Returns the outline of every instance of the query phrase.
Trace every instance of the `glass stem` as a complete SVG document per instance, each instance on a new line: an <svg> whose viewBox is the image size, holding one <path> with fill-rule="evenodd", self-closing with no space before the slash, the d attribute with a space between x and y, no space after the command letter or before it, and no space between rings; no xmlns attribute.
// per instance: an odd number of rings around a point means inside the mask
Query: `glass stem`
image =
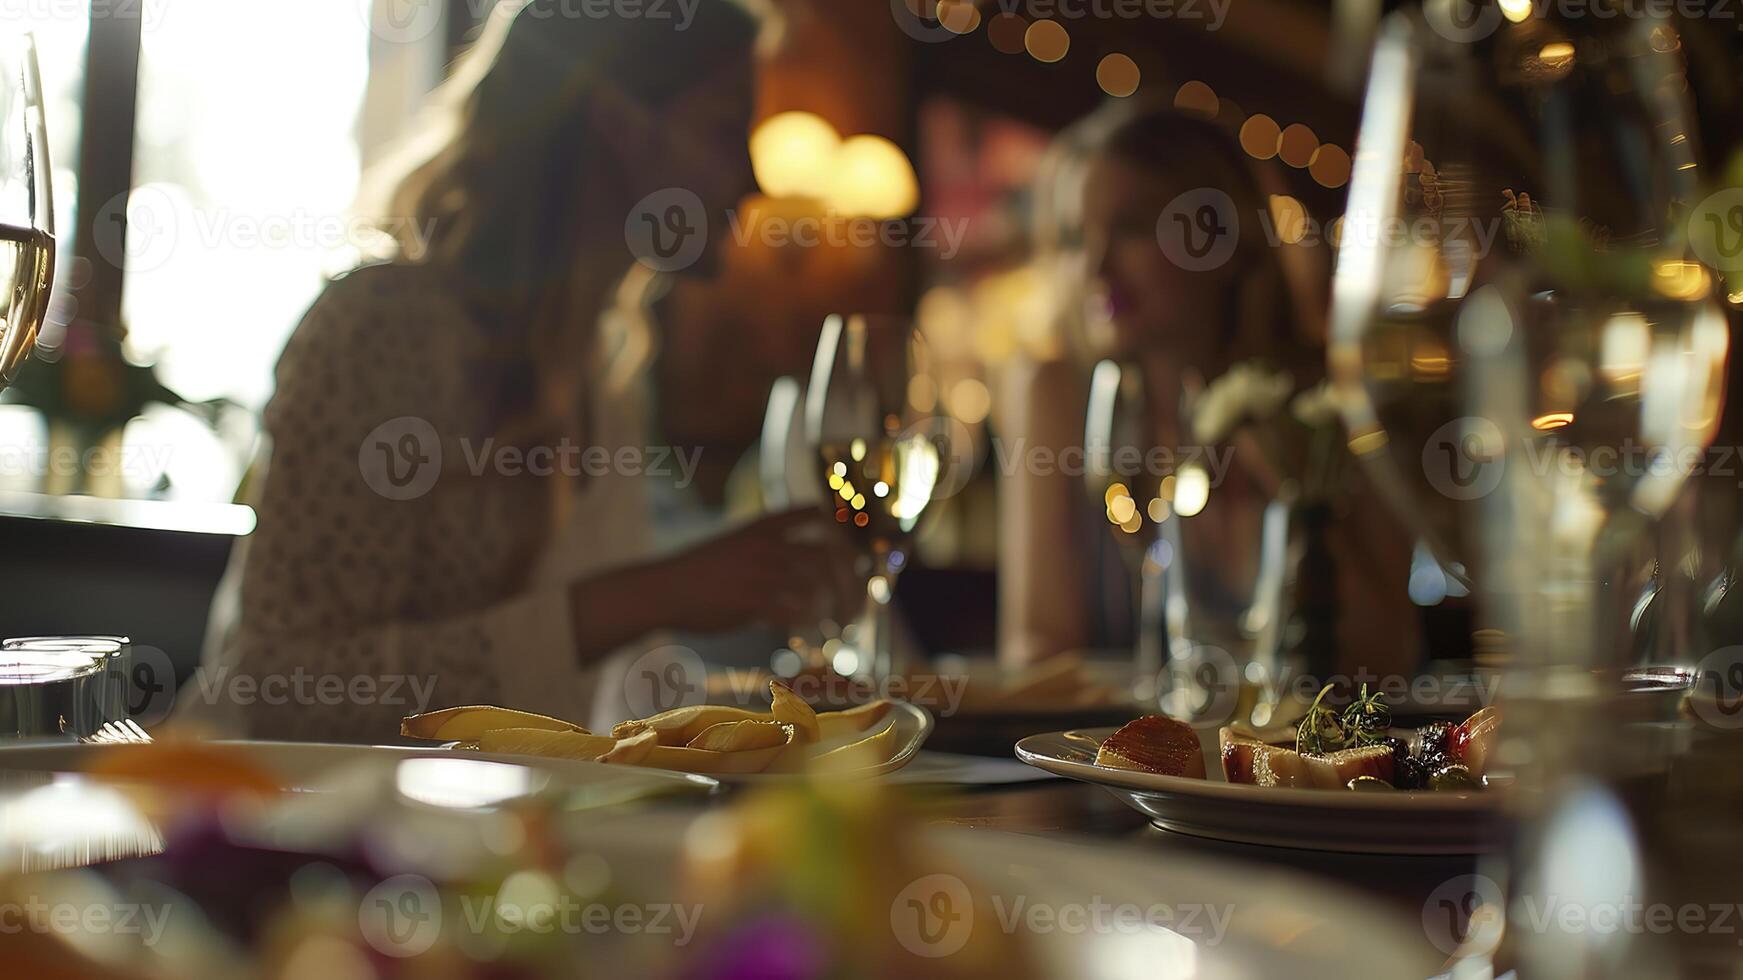
<svg viewBox="0 0 1743 980"><path fill-rule="evenodd" d="M1147 705L1157 702L1161 695L1161 674L1164 663L1162 642L1163 628L1163 600L1164 594L1162 570L1144 558L1140 558L1134 577L1134 672L1133 693L1140 702Z"/></svg>
<svg viewBox="0 0 1743 980"><path fill-rule="evenodd" d="M859 669L862 674L869 674L874 681L882 682L891 677L896 667L892 631L893 619L891 607L895 588L895 575L886 562L880 562L877 570L867 582L864 613L860 627L862 634L859 645L864 659Z"/></svg>

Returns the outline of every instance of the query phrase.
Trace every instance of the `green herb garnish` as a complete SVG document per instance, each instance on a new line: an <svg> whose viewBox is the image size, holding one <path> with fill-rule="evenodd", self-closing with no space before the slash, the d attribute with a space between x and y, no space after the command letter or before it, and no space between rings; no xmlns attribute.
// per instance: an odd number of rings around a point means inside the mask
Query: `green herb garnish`
<svg viewBox="0 0 1743 980"><path fill-rule="evenodd" d="M1334 709L1321 703L1334 685L1327 684L1318 694L1297 728L1297 752L1312 754L1326 754L1343 748L1348 737Z"/></svg>
<svg viewBox="0 0 1743 980"><path fill-rule="evenodd" d="M1347 747L1364 747L1378 744L1387 736L1392 725L1392 714L1380 693L1368 694L1367 684L1363 684L1359 696L1343 711L1340 727L1345 734Z"/></svg>

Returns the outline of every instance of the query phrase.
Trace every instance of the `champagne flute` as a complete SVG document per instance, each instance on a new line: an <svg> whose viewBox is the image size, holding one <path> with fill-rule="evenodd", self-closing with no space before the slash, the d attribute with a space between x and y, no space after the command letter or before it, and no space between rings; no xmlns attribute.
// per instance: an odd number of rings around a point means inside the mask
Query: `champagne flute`
<svg viewBox="0 0 1743 980"><path fill-rule="evenodd" d="M55 258L55 229L52 198L52 180L40 77L34 39L29 33L0 38L0 270L8 276L0 310L0 391L11 385L30 354L47 311L54 278Z"/></svg>
<svg viewBox="0 0 1743 980"><path fill-rule="evenodd" d="M806 434L815 452L815 481L823 493L821 506L855 541L856 574L866 582L866 613L852 635L853 644L837 651L833 665L839 673L887 678L895 668L889 608L898 575L909 559L908 544L935 495L947 482L948 424L920 409L911 393L936 370L925 344L909 320L895 317L835 314L826 320L819 341L805 403Z"/></svg>

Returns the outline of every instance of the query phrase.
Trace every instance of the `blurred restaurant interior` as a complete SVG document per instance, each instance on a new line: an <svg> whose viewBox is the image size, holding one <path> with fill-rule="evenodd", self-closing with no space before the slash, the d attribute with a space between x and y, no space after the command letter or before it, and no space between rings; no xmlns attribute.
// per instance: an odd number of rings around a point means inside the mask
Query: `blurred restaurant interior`
<svg viewBox="0 0 1743 980"><path fill-rule="evenodd" d="M1703 0L0 0L0 238L16 255L0 361L0 638L1 738L0 862L0 952L35 977L369 977L672 976L1374 976L1743 977L1733 928L1534 927L1532 898L1736 910L1743 809L1743 506L1735 333L1743 320L1743 13ZM548 904L559 894L699 903L695 948L618 927L547 940L455 919L468 894ZM52 902L204 909L161 942L85 928L15 929L7 910L49 891ZM1060 914L1094 898L1153 910L1136 928L1012 925L999 886ZM372 922L373 902L438 905L428 944ZM734 116L739 48L755 59L748 129ZM1179 913L1227 906L1230 928L1208 938ZM55 755L156 738L153 755ZM532 479L541 450L571 481ZM268 674L293 694L265 707Z"/></svg>
<svg viewBox="0 0 1743 980"><path fill-rule="evenodd" d="M482 19L486 2L406 4L404 36L375 37L349 0L302 5L298 11L191 0L142 4L140 20L60 15L30 24L41 48L61 222L89 233L61 236L56 290L36 366L0 410L5 445L19 448L3 474L7 532L38 558L8 570L6 594L34 596L0 615L2 633L123 632L169 651L184 678L197 661L207 608L233 541L254 526L242 493L279 349L324 279L358 262L366 218L351 216L367 171L386 157ZM745 221L767 210L881 218L926 215L911 231L920 248L830 240L808 248L755 236L728 252L717 280L678 282L665 302L656 371L666 440L702 450L686 519L701 522L757 506L734 477L759 437L769 387L777 377L806 375L822 318L833 311L913 312L953 369L940 404L968 427L992 426L1002 369L1020 351L1056 357L1055 296L1031 256L1037 176L1052 135L1111 98L1150 96L1233 127L1277 168L1285 186L1270 201L1280 234L1329 277L1328 227L1343 204L1374 11L1287 0L1242 0L1216 16L1210 3L1170 18L1045 20L1066 29L1029 31L1026 18L961 5L961 43L915 43L880 5L782 5L781 38L766 41L756 103L759 193L744 202ZM929 524L908 605L929 650L990 650L998 543L995 488L984 471ZM128 241L108 238L126 217Z"/></svg>

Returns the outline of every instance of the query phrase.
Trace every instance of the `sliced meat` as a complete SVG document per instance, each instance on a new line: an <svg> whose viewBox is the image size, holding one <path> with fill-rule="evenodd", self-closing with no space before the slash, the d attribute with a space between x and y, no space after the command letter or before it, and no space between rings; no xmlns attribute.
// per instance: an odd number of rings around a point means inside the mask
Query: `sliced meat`
<svg viewBox="0 0 1743 980"><path fill-rule="evenodd" d="M1197 733L1190 725L1162 716L1147 716L1128 723L1106 739L1098 749L1096 764L1112 768L1202 779L1206 774L1203 753Z"/></svg>

